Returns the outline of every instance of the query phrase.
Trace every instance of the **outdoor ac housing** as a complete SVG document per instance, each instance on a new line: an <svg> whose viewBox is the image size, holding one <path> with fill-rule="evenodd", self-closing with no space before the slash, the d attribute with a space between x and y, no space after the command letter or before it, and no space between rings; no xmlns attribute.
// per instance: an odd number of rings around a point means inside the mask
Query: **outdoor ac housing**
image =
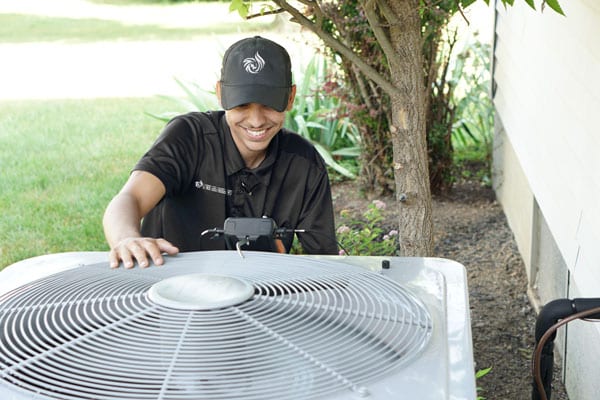
<svg viewBox="0 0 600 400"><path fill-rule="evenodd" d="M54 254L25 260L0 271L0 400L41 399L149 399L226 399L255 400L278 399L366 400L401 399L476 399L466 278L463 266L453 261L432 258L300 256L255 252L216 251L186 253L167 258L163 267L109 269L106 253L96 252Z"/></svg>

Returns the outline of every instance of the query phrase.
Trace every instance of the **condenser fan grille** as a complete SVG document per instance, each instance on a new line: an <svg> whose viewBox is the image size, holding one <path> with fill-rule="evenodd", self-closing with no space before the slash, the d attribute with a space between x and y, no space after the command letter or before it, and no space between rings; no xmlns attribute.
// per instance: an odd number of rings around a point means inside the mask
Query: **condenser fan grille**
<svg viewBox="0 0 600 400"><path fill-rule="evenodd" d="M431 318L422 303L396 282L361 268L300 257L247 252L245 260L230 252L210 252L194 258L182 257L170 259L167 265L140 270L109 269L105 263L71 269L31 283L0 297L0 383L20 393L38 393L38 398L67 399L310 399L345 390L366 394L369 381L404 365L424 348L432 332ZM167 307L148 294L153 286L170 278L189 275L194 276L205 274L238 280L253 287L253 292L238 304L208 307Z"/></svg>

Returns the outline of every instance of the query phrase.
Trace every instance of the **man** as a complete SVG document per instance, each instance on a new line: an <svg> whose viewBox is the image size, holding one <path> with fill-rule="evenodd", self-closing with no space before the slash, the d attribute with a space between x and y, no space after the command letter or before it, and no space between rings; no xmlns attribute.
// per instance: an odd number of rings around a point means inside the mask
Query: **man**
<svg viewBox="0 0 600 400"><path fill-rule="evenodd" d="M290 58L286 50L274 42L258 36L241 40L230 47L224 55L220 80L216 86L217 97L225 111L186 114L172 119L148 152L139 161L124 186L107 207L103 221L105 234L111 249L109 257L111 267L117 268L121 261L126 268L132 268L136 260L141 267L147 267L151 261L158 266L164 263L163 253L174 255L181 251L225 249L225 241L201 235L207 229L222 228L226 217L270 217L280 227L306 231L298 235L305 252L315 254L337 254L330 187L324 162L311 144L296 134L282 128L286 112L292 108L296 90L292 83ZM285 251L290 251L293 235L283 238ZM266 250L258 245L254 250Z"/></svg>

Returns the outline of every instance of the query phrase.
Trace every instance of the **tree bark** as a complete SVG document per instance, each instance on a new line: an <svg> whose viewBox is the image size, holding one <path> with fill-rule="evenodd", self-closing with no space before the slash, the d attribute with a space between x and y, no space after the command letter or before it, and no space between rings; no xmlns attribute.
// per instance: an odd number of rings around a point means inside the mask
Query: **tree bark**
<svg viewBox="0 0 600 400"><path fill-rule="evenodd" d="M397 202L399 209L400 250L403 256L432 256L433 248L431 194L429 183L428 160L426 137L426 100L424 83L421 28L418 10L420 0L391 0L386 2L397 18L395 23L389 25L389 38L396 57L389 58L392 85L400 90L391 94L392 120L391 134L393 149L393 160Z"/></svg>

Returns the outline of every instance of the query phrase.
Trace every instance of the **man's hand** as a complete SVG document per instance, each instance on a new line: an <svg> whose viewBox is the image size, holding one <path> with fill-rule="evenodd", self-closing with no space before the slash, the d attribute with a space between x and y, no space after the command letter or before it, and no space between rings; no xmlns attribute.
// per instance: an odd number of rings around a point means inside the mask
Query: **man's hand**
<svg viewBox="0 0 600 400"><path fill-rule="evenodd" d="M104 213L103 222L105 234L111 250L109 254L110 268L117 268L122 260L124 268L132 268L136 260L142 269L150 265L149 258L157 265L162 265L164 261L161 253L172 255L178 254L179 249L166 240L144 237L140 236L140 221L161 199L165 194L165 188L162 182L152 174L142 171L134 171L120 192L112 199Z"/></svg>
<svg viewBox="0 0 600 400"><path fill-rule="evenodd" d="M118 268L121 261L125 268L133 268L135 259L141 268L147 268L150 264L149 257L156 266L164 264L162 253L166 253L169 255L176 255L180 250L165 239L157 239L145 237L131 237L119 241L111 250L109 254L110 268Z"/></svg>

